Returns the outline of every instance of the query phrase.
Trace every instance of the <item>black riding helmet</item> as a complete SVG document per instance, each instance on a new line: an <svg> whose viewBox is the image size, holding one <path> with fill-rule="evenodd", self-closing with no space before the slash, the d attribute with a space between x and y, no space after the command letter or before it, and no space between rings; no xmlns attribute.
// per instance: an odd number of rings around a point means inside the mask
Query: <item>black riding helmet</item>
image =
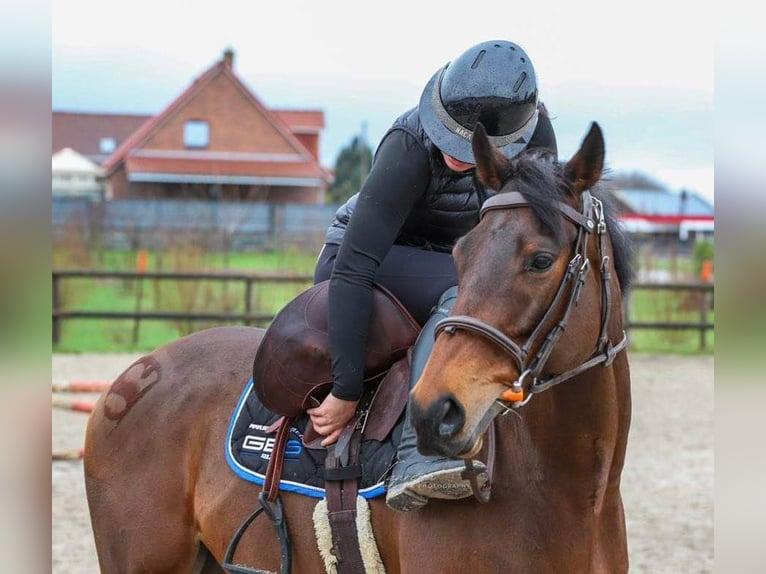
<svg viewBox="0 0 766 574"><path fill-rule="evenodd" d="M475 163L471 146L473 131L478 121L483 124L493 144L509 158L518 154L526 147L536 127L538 118L538 92L536 74L530 59L521 47L509 41L495 40L477 44L437 71L423 90L419 104L419 111L421 122L428 136L439 149L462 162Z"/></svg>

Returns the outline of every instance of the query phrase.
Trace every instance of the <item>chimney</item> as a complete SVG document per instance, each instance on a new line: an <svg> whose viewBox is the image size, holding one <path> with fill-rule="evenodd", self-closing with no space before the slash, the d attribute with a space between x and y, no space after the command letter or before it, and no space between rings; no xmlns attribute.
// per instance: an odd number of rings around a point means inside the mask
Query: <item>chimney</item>
<svg viewBox="0 0 766 574"><path fill-rule="evenodd" d="M231 48L227 48L223 54L223 60L224 64L227 69L231 70L233 67L234 52Z"/></svg>

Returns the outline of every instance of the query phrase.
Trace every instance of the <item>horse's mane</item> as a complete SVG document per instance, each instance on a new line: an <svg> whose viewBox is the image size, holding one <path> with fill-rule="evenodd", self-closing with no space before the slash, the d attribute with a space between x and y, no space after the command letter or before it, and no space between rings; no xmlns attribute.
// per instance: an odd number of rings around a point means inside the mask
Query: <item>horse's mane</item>
<svg viewBox="0 0 766 574"><path fill-rule="evenodd" d="M513 188L524 196L536 216L546 228L550 230L559 241L563 241L563 231L564 219L560 211L554 206L556 202L567 200L573 196L572 184L564 175L564 164L556 160L550 152L540 149L530 149L513 159L510 170L513 175ZM632 278L632 247L627 236L615 215L613 197L604 186L602 180L590 192L603 203L607 227L612 244L615 270L622 290L628 291Z"/></svg>

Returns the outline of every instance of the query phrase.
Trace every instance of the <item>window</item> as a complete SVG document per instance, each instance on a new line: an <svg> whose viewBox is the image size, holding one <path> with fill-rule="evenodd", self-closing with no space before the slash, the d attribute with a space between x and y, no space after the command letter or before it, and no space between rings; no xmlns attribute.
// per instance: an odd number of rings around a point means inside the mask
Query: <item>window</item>
<svg viewBox="0 0 766 574"><path fill-rule="evenodd" d="M116 142L114 138L110 137L102 137L99 142L99 149L101 153L107 154L111 154L115 150L116 146Z"/></svg>
<svg viewBox="0 0 766 574"><path fill-rule="evenodd" d="M190 120L185 123L184 128L184 143L187 148L206 148L209 144L209 124L207 121L197 120Z"/></svg>

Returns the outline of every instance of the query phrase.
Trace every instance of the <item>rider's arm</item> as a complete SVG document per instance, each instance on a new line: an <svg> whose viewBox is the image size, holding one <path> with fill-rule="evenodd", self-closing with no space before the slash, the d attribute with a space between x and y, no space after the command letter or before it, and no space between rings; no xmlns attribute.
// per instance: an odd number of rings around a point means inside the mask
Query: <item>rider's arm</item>
<svg viewBox="0 0 766 574"><path fill-rule="evenodd" d="M329 338L332 351L333 396L346 400L358 400L363 392L362 383L365 345L372 306L372 287L378 268L395 240L414 203L427 187L430 177L428 153L419 141L405 131L395 130L388 135L380 145L372 168L362 187L335 263L329 289Z"/></svg>

